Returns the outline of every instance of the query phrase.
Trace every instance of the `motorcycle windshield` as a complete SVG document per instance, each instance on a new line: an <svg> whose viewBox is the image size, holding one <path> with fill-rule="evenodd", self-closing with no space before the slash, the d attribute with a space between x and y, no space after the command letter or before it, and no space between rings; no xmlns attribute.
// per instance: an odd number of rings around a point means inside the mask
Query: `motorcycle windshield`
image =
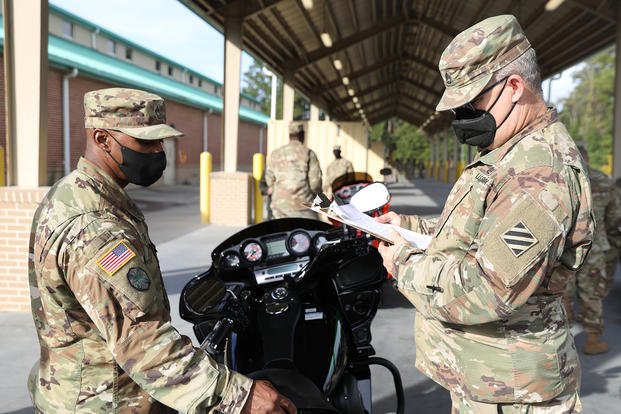
<svg viewBox="0 0 621 414"><path fill-rule="evenodd" d="M244 239L257 238L270 233L285 232L296 229L315 230L328 230L333 227L330 224L316 220L304 218L282 218L262 222L245 228L231 236L219 244L212 252L212 259L215 263L221 252L231 246L241 243Z"/></svg>

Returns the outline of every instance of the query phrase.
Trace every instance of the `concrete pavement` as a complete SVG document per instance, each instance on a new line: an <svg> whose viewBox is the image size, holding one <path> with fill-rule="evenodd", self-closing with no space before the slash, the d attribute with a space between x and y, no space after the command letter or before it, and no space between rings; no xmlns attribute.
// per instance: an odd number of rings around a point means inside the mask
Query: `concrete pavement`
<svg viewBox="0 0 621 414"><path fill-rule="evenodd" d="M158 254L173 313L173 322L180 332L194 338L191 326L178 317L178 302L181 289L191 277L209 265L211 250L228 236L236 232L240 228L206 225L200 222L198 207L198 188L189 186L138 188L128 190L145 213L151 236L158 249ZM387 287L384 293L383 302L373 325L373 343L378 355L394 362L400 369L408 402L406 413L450 413L450 400L446 391L425 377L414 368L413 325L414 309L397 293ZM0 413L24 414L33 412L25 384L31 366L38 357L38 345L31 317L29 313L0 313L0 356L4 374L0 379ZM618 273L615 286L605 303L607 328L604 336L611 346L611 352L598 356L581 356L583 368L583 382L581 394L586 413L599 414L617 412L621 399L621 288ZM393 196L392 205L395 211L412 214L438 214L451 187L432 180L417 180L412 184L392 184L390 189ZM394 412L395 402L391 378L383 367L372 367L375 413ZM578 348L583 346L585 337L578 325L573 328Z"/></svg>

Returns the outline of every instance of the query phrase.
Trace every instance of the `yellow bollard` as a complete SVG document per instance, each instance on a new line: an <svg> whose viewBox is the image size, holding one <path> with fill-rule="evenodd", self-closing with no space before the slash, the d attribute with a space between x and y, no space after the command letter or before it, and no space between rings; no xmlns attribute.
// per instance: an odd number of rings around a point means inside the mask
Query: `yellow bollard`
<svg viewBox="0 0 621 414"><path fill-rule="evenodd" d="M607 158L607 164L601 166L600 171L607 175L612 176L612 163L613 165L612 155L608 155Z"/></svg>
<svg viewBox="0 0 621 414"><path fill-rule="evenodd" d="M450 179L449 180L450 172L450 161L446 159L445 164L444 177L444 181L445 183L449 183Z"/></svg>
<svg viewBox="0 0 621 414"><path fill-rule="evenodd" d="M259 184L262 177L265 165L265 158L264 154L260 153L255 153L253 156L253 172L255 193L254 202L255 219L255 223L259 223L263 221L263 197L261 193Z"/></svg>
<svg viewBox="0 0 621 414"><path fill-rule="evenodd" d="M5 178L5 166L4 147L0 145L0 187L2 187L6 185Z"/></svg>
<svg viewBox="0 0 621 414"><path fill-rule="evenodd" d="M456 174L455 181L457 181L463 172L464 168L464 164L462 161L458 161L457 163L456 170Z"/></svg>
<svg viewBox="0 0 621 414"><path fill-rule="evenodd" d="M209 223L210 219L210 174L212 171L212 155L208 152L202 152L200 155L200 205L201 219L202 223Z"/></svg>

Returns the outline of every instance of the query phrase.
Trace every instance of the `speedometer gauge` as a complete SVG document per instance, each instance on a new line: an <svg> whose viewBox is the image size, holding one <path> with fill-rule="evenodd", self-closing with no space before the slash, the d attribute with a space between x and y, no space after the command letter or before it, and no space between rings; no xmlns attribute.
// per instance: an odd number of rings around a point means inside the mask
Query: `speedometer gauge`
<svg viewBox="0 0 621 414"><path fill-rule="evenodd" d="M261 260L263 256L263 249L260 243L254 241L250 241L245 244L242 250L244 257L248 262L253 263L257 262Z"/></svg>
<svg viewBox="0 0 621 414"><path fill-rule="evenodd" d="M296 255L302 255L308 252L310 245L311 240L309 235L305 232L298 231L292 234L288 241L288 245L291 252Z"/></svg>

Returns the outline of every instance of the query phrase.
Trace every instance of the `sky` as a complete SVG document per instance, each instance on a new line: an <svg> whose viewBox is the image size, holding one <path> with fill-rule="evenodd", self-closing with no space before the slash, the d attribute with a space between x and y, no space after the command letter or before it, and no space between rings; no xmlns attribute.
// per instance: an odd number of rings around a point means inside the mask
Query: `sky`
<svg viewBox="0 0 621 414"><path fill-rule="evenodd" d="M223 35L176 0L50 0L51 4L58 6L95 24L207 76L219 82L223 82L223 67L224 45ZM571 75L581 66L579 64L564 71L559 79L552 81L551 102L557 104L559 100L568 96L576 85ZM248 54L242 53L242 74L246 71L254 60ZM544 97L548 98L548 79L543 83Z"/></svg>

